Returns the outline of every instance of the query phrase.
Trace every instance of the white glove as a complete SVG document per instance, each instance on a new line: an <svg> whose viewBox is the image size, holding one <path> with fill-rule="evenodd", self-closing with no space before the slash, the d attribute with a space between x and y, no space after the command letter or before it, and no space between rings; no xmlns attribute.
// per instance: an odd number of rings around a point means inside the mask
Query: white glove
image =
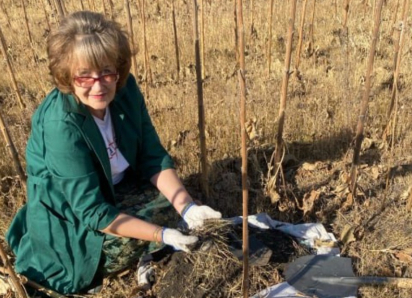
<svg viewBox="0 0 412 298"><path fill-rule="evenodd" d="M208 206L205 205L199 206L193 203L188 203L191 204L188 208L183 211L182 216L185 221L188 225L189 229L192 229L197 228L203 226L205 218L206 219L219 219L222 217L221 213L214 210Z"/></svg>
<svg viewBox="0 0 412 298"><path fill-rule="evenodd" d="M162 237L163 243L164 243L173 247L177 250L182 250L186 252L190 252L190 248L187 246L195 244L198 240L198 237L194 236L187 236L182 234L182 233L175 229L168 228L164 228L163 232L162 233Z"/></svg>
<svg viewBox="0 0 412 298"><path fill-rule="evenodd" d="M154 282L155 274L154 268L152 264L153 258L151 254L147 254L147 255L142 256L139 260L137 267L138 267L137 273L137 277L138 283L139 288L147 290L151 288L151 286Z"/></svg>

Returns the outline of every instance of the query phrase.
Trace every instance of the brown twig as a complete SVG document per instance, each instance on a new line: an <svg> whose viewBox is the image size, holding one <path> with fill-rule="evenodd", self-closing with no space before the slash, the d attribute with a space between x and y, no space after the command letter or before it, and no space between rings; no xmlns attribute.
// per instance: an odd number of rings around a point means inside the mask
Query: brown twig
<svg viewBox="0 0 412 298"><path fill-rule="evenodd" d="M409 194L407 201L407 211L410 212L412 211L412 186L411 189L410 187L411 191Z"/></svg>
<svg viewBox="0 0 412 298"><path fill-rule="evenodd" d="M205 5L203 0L201 0L201 5L200 24L200 47L201 55L202 73L202 80L206 79L205 78L205 66L204 47L205 40L204 27L205 29L204 22L204 13Z"/></svg>
<svg viewBox="0 0 412 298"><path fill-rule="evenodd" d="M44 1L42 1L42 6L45 18L49 32L51 31L51 27L50 23L46 9L46 7Z"/></svg>
<svg viewBox="0 0 412 298"><path fill-rule="evenodd" d="M91 0L91 4L93 4L89 7L94 11L96 11L96 6L94 0Z"/></svg>
<svg viewBox="0 0 412 298"><path fill-rule="evenodd" d="M249 297L249 254L248 219L248 196L247 173L247 146L246 139L247 139L245 126L246 118L246 83L245 72L246 74L245 65L245 47L244 36L245 34L243 20L243 15L242 0L237 0L237 25L239 41L238 47L239 57L239 72L238 72L240 91L240 115L241 137L241 148L242 164L241 173L242 177L243 219L243 232L242 236L243 244L243 276L242 283L243 297L245 298Z"/></svg>
<svg viewBox="0 0 412 298"><path fill-rule="evenodd" d="M8 147L14 163L16 171L19 176L21 180L23 185L27 184L26 183L26 176L21 165L18 155L17 151L12 141L6 125L3 118L3 117L0 111L0 128L2 132L7 148Z"/></svg>
<svg viewBox="0 0 412 298"><path fill-rule="evenodd" d="M82 11L85 10L83 2L83 0L79 0L81 9Z"/></svg>
<svg viewBox="0 0 412 298"><path fill-rule="evenodd" d="M9 27L11 28L10 18L6 9L3 2L1 0L0 2L0 7L2 11L2 13L6 16L6 20Z"/></svg>
<svg viewBox="0 0 412 298"><path fill-rule="evenodd" d="M303 35L305 19L307 4L307 0L303 0L303 4L301 16L301 20L299 32L299 38L298 42L296 55L295 60L295 71L294 76L297 77L299 76L299 69L301 52L303 40Z"/></svg>
<svg viewBox="0 0 412 298"><path fill-rule="evenodd" d="M271 50L272 40L272 36L273 14L274 0L272 0L270 1L269 20L269 24L268 49L268 57L267 62L268 66L267 67L267 73L268 77L270 76L271 68Z"/></svg>
<svg viewBox="0 0 412 298"><path fill-rule="evenodd" d="M178 42L178 36L176 23L175 10L175 0L172 0L172 17L173 29L174 39L175 53L176 61L177 77L177 81L179 81L180 69L179 47Z"/></svg>
<svg viewBox="0 0 412 298"><path fill-rule="evenodd" d="M400 36L398 53L394 53L397 58L396 65L393 77L393 84L392 89L390 106L388 112L389 118L388 123L384 131L383 136L384 140L386 140L388 135L391 135L390 139L391 145L390 147L393 151L395 143L396 136L395 138L397 120L398 108L398 82L400 70L401 61L402 53L402 49L404 45L407 28L406 16L405 15L400 29L401 31ZM406 8L407 12L409 5L409 0L405 0L407 3Z"/></svg>
<svg viewBox="0 0 412 298"><path fill-rule="evenodd" d="M21 0L21 4L23 9L23 13L26 29L28 37L29 44L32 52L34 62L38 63L36 62L38 61L33 45L33 41L32 36L30 30L29 23L26 10L26 5L24 0Z"/></svg>
<svg viewBox="0 0 412 298"><path fill-rule="evenodd" d="M132 49L132 71L135 76L137 76L137 64L135 54L135 47L133 30L132 21L129 2L128 0L124 0L124 6L126 13L127 23L129 36Z"/></svg>
<svg viewBox="0 0 412 298"><path fill-rule="evenodd" d="M285 114L287 94L288 85L290 73L291 56L292 48L293 35L295 19L296 9L296 4L297 0L292 0L289 20L288 33L286 53L285 64L284 63L285 68L283 76L281 95L279 112L278 133L277 131L275 154L275 168L281 165L279 163L281 159L283 146L283 131L285 118Z"/></svg>
<svg viewBox="0 0 412 298"><path fill-rule="evenodd" d="M250 33L253 37L254 32L255 34L254 19L254 0L250 0L250 25L251 23L250 28Z"/></svg>
<svg viewBox="0 0 412 298"><path fill-rule="evenodd" d="M109 3L110 13L111 20L114 20L114 9L112 0L108 0Z"/></svg>
<svg viewBox="0 0 412 298"><path fill-rule="evenodd" d="M66 298L66 296L60 294L37 283L28 279L28 278L20 274L18 275L17 275L22 284L28 285L28 286L41 292L52 298ZM8 270L7 272L6 268L0 267L0 273L9 275L8 274Z"/></svg>
<svg viewBox="0 0 412 298"><path fill-rule="evenodd" d="M6 254L2 245L0 243L0 256L2 260L7 274L10 276L11 280L19 298L26 298L28 297L25 291L22 286L20 281L15 272L13 268L9 262Z"/></svg>
<svg viewBox="0 0 412 298"><path fill-rule="evenodd" d="M11 63L7 54L6 46L6 42L0 26L0 45L1 51L6 61L8 71L12 81L13 87L16 93L19 105L22 110L25 108L25 104L24 104L19 90L16 81L12 67Z"/></svg>
<svg viewBox="0 0 412 298"><path fill-rule="evenodd" d="M55 4L56 7L58 12L60 21L64 18L65 14L62 3L61 4L61 0L54 0Z"/></svg>
<svg viewBox="0 0 412 298"><path fill-rule="evenodd" d="M201 175L202 184L201 182L202 189L207 198L209 197L208 176L207 156L205 130L205 118L203 96L203 84L201 72L202 66L200 56L199 34L198 25L198 9L197 0L193 0L194 6L194 12L193 27L195 40L194 47L195 45L196 68L197 85L198 101L198 122L200 142L201 156L201 160L202 176Z"/></svg>
<svg viewBox="0 0 412 298"><path fill-rule="evenodd" d="M32 38L29 26L29 24L26 11L26 5L24 0L21 0L21 4L23 9L23 14L25 22L27 32L30 45L31 43L32 45Z"/></svg>
<svg viewBox="0 0 412 298"><path fill-rule="evenodd" d="M145 93L147 100L149 97L149 87L153 82L152 74L150 65L149 60L149 56L147 43L146 24L146 17L145 4L146 0L142 0L141 5L141 16L143 27L143 32L144 52L144 65L145 69L146 95Z"/></svg>
<svg viewBox="0 0 412 298"><path fill-rule="evenodd" d="M351 192L354 199L356 195L357 183L357 168L359 164L359 160L361 145L363 140L363 136L364 126L367 114L368 108L369 99L371 82L371 75L373 68L375 53L376 46L380 27L382 6L384 0L379 0L376 11L373 34L371 44L369 55L367 71L366 73L365 88L363 94L359 117L358 118L355 140L353 159L351 167L350 184Z"/></svg>
<svg viewBox="0 0 412 298"><path fill-rule="evenodd" d="M106 17L107 14L107 10L105 2L105 0L102 0L103 12Z"/></svg>
<svg viewBox="0 0 412 298"><path fill-rule="evenodd" d="M401 16L402 24L401 22L401 27L396 30L396 35L394 45L394 70L392 91L390 104L389 108L387 112L387 116L390 117L392 113L395 101L396 92L398 88L397 84L398 82L399 73L402 49L404 43L405 29L407 25L407 13L409 9L409 0L404 0Z"/></svg>
<svg viewBox="0 0 412 298"><path fill-rule="evenodd" d="M236 61L240 60L239 59L238 44L238 37L237 20L237 13L236 9L237 5L237 0L234 0L233 5L234 3L233 7L234 25L234 39L235 47L234 45L236 56Z"/></svg>
<svg viewBox="0 0 412 298"><path fill-rule="evenodd" d="M399 1L401 0L397 0L394 12L392 13L394 18L391 26L391 31L390 35L392 36L395 30L395 25L397 20L397 16L399 7Z"/></svg>
<svg viewBox="0 0 412 298"><path fill-rule="evenodd" d="M311 19L309 27L309 46L310 52L314 47L314 23L316 7L316 0L313 0L313 4L312 13Z"/></svg>
<svg viewBox="0 0 412 298"><path fill-rule="evenodd" d="M344 9L343 24L344 31L346 31L348 18L350 4L350 0L345 0L344 6L343 9Z"/></svg>

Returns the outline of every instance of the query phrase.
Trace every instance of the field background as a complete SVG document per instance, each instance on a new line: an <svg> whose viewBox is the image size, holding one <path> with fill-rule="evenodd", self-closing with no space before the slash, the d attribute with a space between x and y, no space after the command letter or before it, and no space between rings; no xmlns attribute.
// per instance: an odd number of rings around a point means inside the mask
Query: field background
<svg viewBox="0 0 412 298"><path fill-rule="evenodd" d="M270 177L268 166L275 142L281 85L283 75L290 1L274 0L272 37L269 41L269 21L270 1L244 1L246 56L247 120L251 138L248 144L249 161L250 213L266 212L275 219L293 222L321 222L341 240L340 244L343 254L353 258L358 275L371 275L412 277L412 219L406 202L411 194L412 174L411 66L412 62L410 20L405 24L407 39L402 53L397 110L397 124L391 135L393 147L381 136L388 122L387 111L389 106L393 81L395 35L393 28L399 21L402 1L389 0L384 4L373 72L368 115L366 122L359 179L360 194L352 203L347 200L348 190L345 182L352 159L352 142L359 112L373 27L375 0L351 0L348 18L348 39L342 34L344 0L317 0L314 22L314 44L310 48L308 34L314 0L308 0L300 68L301 80L292 77L289 82L284 137L287 147L284 162L286 183L279 199L274 198L266 186ZM204 98L208 160L210 168L209 185L212 193L208 199L199 191L200 155L197 122L197 98L193 30L193 1L176 0L175 4L181 71L177 76L173 34L171 1L146 1L146 21L148 56L154 82L146 88L141 3L130 0L136 48L137 78L146 98L150 114L163 143L175 160L178 171L193 196L221 211L225 217L241 215L242 206L240 168L240 105L234 30L234 2L205 0L202 8L204 15L204 53L205 61ZM0 83L0 108L23 165L25 146L29 135L31 114L53 86L48 73L45 45L49 33L45 13L52 28L57 27L58 15L46 1L25 0L29 28L32 40L30 44L21 2L16 0L1 0L0 23L7 46L7 51L26 109L20 110L3 56L1 62ZM4 244L4 235L13 216L25 200L24 190L15 171L6 143L0 139L0 241ZM412 291L388 287L381 288L361 287L361 297L411 297ZM293 70L303 1L298 1L291 66ZM123 1L114 1L113 17L127 29ZM103 12L102 1L83 0L84 8ZM114 283L127 293L134 280L120 278ZM81 1L64 1L68 12L79 10ZM271 43L271 72L268 74L268 47ZM105 0L106 10L110 16L109 2ZM106 297L117 295L107 292Z"/></svg>

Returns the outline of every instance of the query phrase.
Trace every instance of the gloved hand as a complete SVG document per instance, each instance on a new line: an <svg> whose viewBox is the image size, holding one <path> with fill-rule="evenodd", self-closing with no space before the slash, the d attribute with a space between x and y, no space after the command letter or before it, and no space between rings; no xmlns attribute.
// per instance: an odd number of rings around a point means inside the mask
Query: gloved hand
<svg viewBox="0 0 412 298"><path fill-rule="evenodd" d="M187 236L182 234L182 233L175 229L168 228L164 228L163 232L162 233L162 242L173 247L178 250L182 250L186 252L190 252L190 250L189 246L194 244L198 241L198 237L194 236Z"/></svg>
<svg viewBox="0 0 412 298"><path fill-rule="evenodd" d="M154 267L152 264L153 258L151 254L147 254L147 255L142 256L139 260L137 267L138 269L136 273L137 277L138 283L139 288L147 290L149 290L154 282L155 274Z"/></svg>
<svg viewBox="0 0 412 298"><path fill-rule="evenodd" d="M190 204L186 207L185 207L182 213L182 216L185 221L188 225L189 229L192 229L197 228L203 226L205 218L206 219L219 219L222 217L221 213L214 210L208 206L205 205L199 206L194 203L188 203Z"/></svg>

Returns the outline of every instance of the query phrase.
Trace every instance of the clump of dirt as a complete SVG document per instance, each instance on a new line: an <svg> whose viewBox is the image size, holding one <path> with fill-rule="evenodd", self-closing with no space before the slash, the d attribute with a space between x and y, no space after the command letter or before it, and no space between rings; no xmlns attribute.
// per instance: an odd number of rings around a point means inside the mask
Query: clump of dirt
<svg viewBox="0 0 412 298"><path fill-rule="evenodd" d="M201 244L190 253L176 252L169 254L158 262L156 272L157 282L153 288L153 292L157 298L202 298L206 297L225 298L242 296L242 279L243 271L241 233L241 226L218 226L215 230L202 231L199 236ZM252 295L268 287L283 282L282 274L285 263L292 262L295 258L310 253L298 244L294 238L280 231L274 230L265 230L249 228L249 245L250 249L249 260L249 294ZM268 250L272 252L270 258L266 259ZM263 250L266 253L260 254Z"/></svg>

